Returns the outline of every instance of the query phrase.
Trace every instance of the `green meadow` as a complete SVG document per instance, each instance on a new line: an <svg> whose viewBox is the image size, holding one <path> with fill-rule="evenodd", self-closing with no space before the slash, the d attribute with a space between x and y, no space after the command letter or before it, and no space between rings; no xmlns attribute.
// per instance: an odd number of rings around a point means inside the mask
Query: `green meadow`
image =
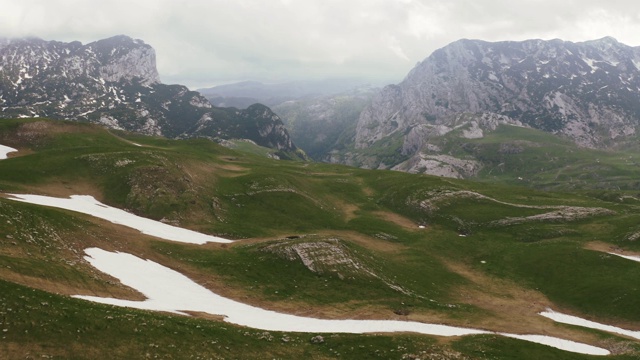
<svg viewBox="0 0 640 360"><path fill-rule="evenodd" d="M232 150L205 139L169 140L106 130L89 124L31 119L0 121L0 143L20 150L0 162L0 193L31 193L55 196L91 194L103 203L167 223L238 241L231 244L193 245L164 241L85 215L0 199L0 358L18 359L27 358L94 359L98 358L231 359L297 358L322 359L588 359L597 358L494 335L449 338L408 334L349 335L324 333L321 344L310 341L315 334L266 332L227 324L219 318L198 313L190 317L149 312L96 304L69 297L78 294L140 299L140 295L91 267L83 258L85 248L94 246L133 254L178 270L216 293L260 307L307 316L364 319L402 319L522 334L546 334L610 349L612 359L640 358L640 345L636 340L600 331L554 323L536 314L548 308L631 330L640 330L640 263L607 254L611 251L640 255L640 196L637 184L637 153L611 153L580 149L529 130L506 127L470 145L448 143L452 152L472 152L489 163L476 182L300 161L269 159L267 150L242 141ZM313 260L313 266L303 263L299 253ZM504 151L505 142L518 150Z"/></svg>

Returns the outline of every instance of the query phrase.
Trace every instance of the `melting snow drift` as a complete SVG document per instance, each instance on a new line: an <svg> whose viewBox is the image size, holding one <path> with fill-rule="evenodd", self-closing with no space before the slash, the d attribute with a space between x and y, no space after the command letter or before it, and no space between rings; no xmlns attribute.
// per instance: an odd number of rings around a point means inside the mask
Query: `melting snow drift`
<svg viewBox="0 0 640 360"><path fill-rule="evenodd" d="M88 248L86 260L99 270L119 279L124 285L132 287L145 295L148 299L144 301L135 301L87 296L75 296L82 299L113 305L177 313L193 311L225 316L225 322L270 331L304 332L311 333L371 333L394 332L412 332L430 335L445 336L458 336L478 334L492 334L492 332L482 330L416 322L389 320L334 320L311 318L279 313L251 306L222 297L197 284L182 274L149 260L144 260L128 253L109 252L98 248ZM589 345L553 337L538 335L521 335L500 333L500 335L551 346L562 350L591 355L610 355L608 350Z"/></svg>
<svg viewBox="0 0 640 360"><path fill-rule="evenodd" d="M578 317L561 313L555 312L551 310L546 310L548 311L541 312L540 315L561 323L585 327L593 329L603 330L603 331L620 334L640 340L640 331L633 331L595 322Z"/></svg>
<svg viewBox="0 0 640 360"><path fill-rule="evenodd" d="M203 244L209 242L228 243L233 241L173 226L157 221L145 218L132 214L120 209L115 208L102 204L91 196L83 195L73 195L67 199L36 195L30 195L8 194L14 197L9 199L23 202L65 209L91 215L111 222L117 224L123 225L140 231L145 234L173 241L196 244Z"/></svg>
<svg viewBox="0 0 640 360"><path fill-rule="evenodd" d="M401 321L365 320L330 320L302 317L265 310L222 297L197 284L185 276L150 260L145 260L126 253L109 252L98 248L89 248L84 251L89 255L85 259L99 270L119 279L124 285L129 286L143 293L149 299L143 302L85 296L76 296L80 298L115 305L180 313L184 311L195 311L226 316L225 321L239 325L272 331L351 333L409 331L433 335L454 336L489 333L481 330L459 328L450 326Z"/></svg>
<svg viewBox="0 0 640 360"><path fill-rule="evenodd" d="M17 152L18 150L7 146L1 145L0 146L0 160L5 159L7 158L7 154L13 152Z"/></svg>
<svg viewBox="0 0 640 360"><path fill-rule="evenodd" d="M607 253L613 255L617 256L630 260L638 262L640 262L640 256L624 255L616 253L611 252Z"/></svg>

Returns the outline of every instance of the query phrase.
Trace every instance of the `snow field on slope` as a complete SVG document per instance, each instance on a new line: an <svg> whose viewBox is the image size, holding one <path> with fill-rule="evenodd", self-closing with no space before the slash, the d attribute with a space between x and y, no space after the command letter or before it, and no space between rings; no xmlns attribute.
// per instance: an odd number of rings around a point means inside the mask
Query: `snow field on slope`
<svg viewBox="0 0 640 360"><path fill-rule="evenodd" d="M36 195L14 194L7 194L13 197L8 199L24 202L41 205L65 209L91 215L111 222L117 224L126 226L138 230L143 233L149 235L172 241L195 244L203 244L208 242L225 243L230 243L234 241L173 226L157 221L138 216L117 208L111 207L103 204L91 196L85 195L73 195L67 199Z"/></svg>

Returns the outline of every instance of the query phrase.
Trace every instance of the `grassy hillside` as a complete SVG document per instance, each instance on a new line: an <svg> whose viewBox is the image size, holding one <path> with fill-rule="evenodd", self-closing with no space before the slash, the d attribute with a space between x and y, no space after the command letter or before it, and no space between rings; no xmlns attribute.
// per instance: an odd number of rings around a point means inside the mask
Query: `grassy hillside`
<svg viewBox="0 0 640 360"><path fill-rule="evenodd" d="M574 143L551 134L537 130L512 126L501 126L495 131L485 133L485 138L472 140L459 138L456 131L439 140L445 152L462 158L472 157L483 163L483 170L478 176L480 180L497 181L509 184L531 186L539 188L561 190L590 189L611 189L640 190L638 178L640 174L640 154L636 151L605 151L577 147Z"/></svg>
<svg viewBox="0 0 640 360"><path fill-rule="evenodd" d="M584 192L545 192L525 187L463 181L386 171L371 171L335 165L272 160L250 147L231 150L205 140L173 141L110 131L84 124L38 120L9 120L0 122L0 143L20 150L0 162L0 193L34 193L57 196L87 193L106 203L147 217L207 233L240 240L232 244L190 245L163 241L123 227L72 212L19 203L0 197L0 331L0 353L11 359L48 355L61 358L127 358L144 356L166 358L413 358L583 359L592 358L499 336L476 336L448 339L410 335L328 335L320 345L310 342L311 334L268 334L223 323L218 319L192 318L143 312L93 304L67 297L78 294L141 299L141 295L96 270L83 259L83 249L92 246L131 253L175 269L218 294L261 307L300 315L330 318L403 319L478 328L501 332L547 334L611 349L616 360L640 357L640 345L632 340L598 331L557 324L536 314L548 307L592 320L640 331L640 290L634 285L640 275L640 264L610 255L606 251L640 253L640 200L635 194L610 188ZM512 173L525 171L523 166L499 158ZM526 147L533 161L546 155L537 147ZM301 254L315 261L310 266L293 254ZM494 153L479 140L477 151ZM567 160L557 155L580 170L578 158ZM611 153L607 165L619 158Z"/></svg>

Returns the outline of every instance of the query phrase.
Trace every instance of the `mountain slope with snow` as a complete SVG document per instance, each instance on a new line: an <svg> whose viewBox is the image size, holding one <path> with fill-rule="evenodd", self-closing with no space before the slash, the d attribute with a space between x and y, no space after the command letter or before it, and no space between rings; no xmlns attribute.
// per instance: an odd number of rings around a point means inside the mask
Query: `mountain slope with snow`
<svg viewBox="0 0 640 360"><path fill-rule="evenodd" d="M392 167L407 159L416 162L426 159L424 155L451 155L438 150L439 140L452 134L459 139L479 139L503 124L541 130L571 140L580 147L604 149L635 146L640 129L640 48L625 45L608 36L602 39L578 43L559 40L544 41L540 40L489 42L477 40L459 40L436 51L415 67L400 84L386 86L362 112L358 122L353 151L333 161L358 163L368 167ZM367 149L380 147L391 138L396 138L394 148L398 154L390 163L378 157L367 156Z"/></svg>
<svg viewBox="0 0 640 360"><path fill-rule="evenodd" d="M280 150L283 157L295 157L296 147L291 141L282 121L269 109L265 107L258 111L213 107L205 97L181 85L170 85L162 84L156 68L156 57L154 49L143 41L120 35L83 45L78 42L67 43L33 38L0 40L0 118L40 117L91 122L112 128L171 138L207 137L221 139L247 138L260 145Z"/></svg>

